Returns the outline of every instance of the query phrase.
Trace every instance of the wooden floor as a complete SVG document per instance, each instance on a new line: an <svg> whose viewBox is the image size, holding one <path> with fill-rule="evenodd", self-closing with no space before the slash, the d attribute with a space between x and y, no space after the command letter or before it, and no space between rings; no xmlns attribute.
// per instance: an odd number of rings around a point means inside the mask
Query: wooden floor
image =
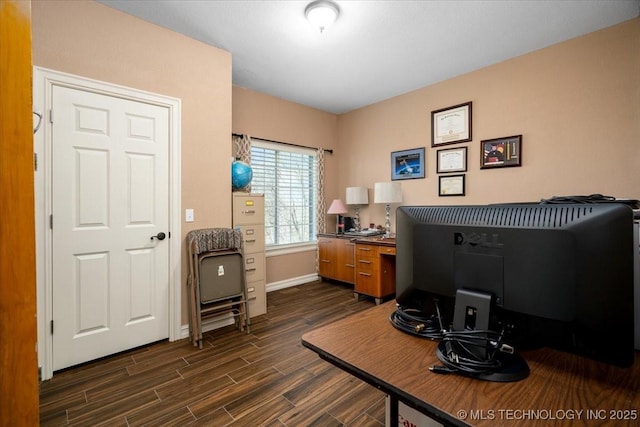
<svg viewBox="0 0 640 427"><path fill-rule="evenodd" d="M268 314L253 318L250 336L229 326L207 333L203 350L194 348L188 339L175 342L163 342L56 373L53 378L41 384L40 401L40 421L43 426L77 425L82 426L274 426L384 426L384 396L382 392L323 361L315 353L301 346L300 338L303 333L321 325L372 307L375 302L362 298L358 302L353 296L352 289L335 283L315 282L268 293Z"/></svg>

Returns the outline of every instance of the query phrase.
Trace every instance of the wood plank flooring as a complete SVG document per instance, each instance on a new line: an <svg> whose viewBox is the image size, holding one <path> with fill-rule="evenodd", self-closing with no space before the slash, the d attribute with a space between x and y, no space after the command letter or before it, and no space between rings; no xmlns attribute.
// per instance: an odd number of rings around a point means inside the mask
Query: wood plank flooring
<svg viewBox="0 0 640 427"><path fill-rule="evenodd" d="M162 342L56 373L52 379L42 383L40 393L40 424L44 426L261 426L277 427L328 426L383 427L385 414L384 394L375 388L353 377L319 358L317 354L303 347L299 339L303 333L319 326L372 307L373 300L353 298L352 288L320 281L272 292L267 295L268 313L252 319L251 334L240 332L231 326L206 333L204 349L195 349L187 338L173 343Z"/></svg>

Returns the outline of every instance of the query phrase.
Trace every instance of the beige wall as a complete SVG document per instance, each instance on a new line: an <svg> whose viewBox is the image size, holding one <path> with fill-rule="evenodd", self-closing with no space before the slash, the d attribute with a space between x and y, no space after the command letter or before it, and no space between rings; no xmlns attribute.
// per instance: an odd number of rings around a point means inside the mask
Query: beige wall
<svg viewBox="0 0 640 427"><path fill-rule="evenodd" d="M535 201L557 195L600 193L619 197L640 198L640 18L565 42L339 116L339 146L344 148L345 167L339 169L338 188L359 185L373 188L374 182L390 180L390 152L426 146L427 178L402 181L404 204L471 204L518 201ZM473 102L473 140L469 143L441 146L437 149L468 146L468 166L465 197L439 197L436 167L436 149L431 147L431 111L469 101ZM480 170L480 140L523 134L523 167ZM360 211L363 222L384 223L384 207L372 204Z"/></svg>
<svg viewBox="0 0 640 427"><path fill-rule="evenodd" d="M326 192L328 202L337 196L344 199L345 187L367 186L372 200L374 182L390 181L390 152L426 146L426 179L402 181L404 204L474 204L519 201L535 201L557 195L602 193L619 197L640 198L640 34L640 18L562 43L345 114L336 117L266 95L240 88L233 88L233 131L265 138L336 149L328 159ZM431 111L469 101L473 102L473 140L467 143L430 148ZM436 149L468 146L468 170L466 174L466 197L439 197L436 167ZM523 134L523 159L521 167L480 170L480 140ZM302 275L300 260L309 258L287 255L268 263L268 283ZM361 209L361 223L384 224L384 206L372 204Z"/></svg>
<svg viewBox="0 0 640 427"><path fill-rule="evenodd" d="M254 137L297 144L312 148L322 148L335 150L333 154L327 154L325 159L326 167L325 184L327 188L326 195L327 200L331 200L338 195L337 171L341 154L344 152L342 147L338 147L338 116L248 89L234 86L233 91L232 127L234 133L247 134Z"/></svg>
<svg viewBox="0 0 640 427"><path fill-rule="evenodd" d="M245 134L264 139L293 143L312 148L320 147L334 150L334 154L327 154L325 158L326 169L325 178L327 204L336 197L345 197L339 195L340 189L337 182L339 159L343 149L337 146L337 116L332 114L240 87L233 87L233 132ZM266 258L267 284L316 273L315 260L317 251L308 251L300 253ZM332 218L326 219L336 221Z"/></svg>
<svg viewBox="0 0 640 427"><path fill-rule="evenodd" d="M231 88L231 54L90 1L52 1L33 1L33 58L35 65L175 97L182 99L182 207L195 209L195 223L183 223L183 236L192 229L206 227L226 227L231 225L231 198L229 164L231 153L230 132L334 150L334 155L327 155L326 200L344 196L346 186L368 186L390 179L390 151L421 147L427 147L427 178L402 182L405 204L456 204L535 200L556 195L602 193L622 197L640 198L640 33L640 18L339 116L238 87ZM473 142L456 146L468 146L467 197L437 197L436 150L430 147L430 111L469 101L473 102ZM479 170L480 140L522 133L523 137L523 167L491 170ZM274 257L267 264L268 284L315 272L314 251L300 254ZM372 204L360 210L363 222L384 223L384 206ZM186 324L186 309L183 303L183 320Z"/></svg>
<svg viewBox="0 0 640 427"><path fill-rule="evenodd" d="M316 274L316 250L312 250L291 254L273 256L267 257L266 272L266 280L267 286L272 285L275 283L294 279Z"/></svg>
<svg viewBox="0 0 640 427"><path fill-rule="evenodd" d="M33 27L33 61L34 65L178 98L182 101L181 141L182 145L182 207L195 209L195 222L182 224L182 241L188 231L199 227L231 227L231 185L230 172L231 146L230 142L231 124L231 57L229 53L159 27L91 1L34 1L32 5ZM183 284L183 323L187 323L186 292ZM182 273L185 278L187 273L186 258L183 254Z"/></svg>

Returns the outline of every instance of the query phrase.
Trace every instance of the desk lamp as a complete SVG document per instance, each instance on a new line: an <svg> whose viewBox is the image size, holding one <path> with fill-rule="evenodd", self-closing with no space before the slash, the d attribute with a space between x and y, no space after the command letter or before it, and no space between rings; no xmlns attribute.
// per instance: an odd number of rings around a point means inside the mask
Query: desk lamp
<svg viewBox="0 0 640 427"><path fill-rule="evenodd" d="M347 213L348 211L343 203L340 199L336 199L332 201L332 202L327 212L329 214L333 214L337 215L336 218L336 233L340 234L345 230L340 230L341 226L340 221L340 215Z"/></svg>
<svg viewBox="0 0 640 427"><path fill-rule="evenodd" d="M385 209L385 237L390 237L390 203L402 203L402 197L400 182L383 182L381 183L375 183L374 192L374 203L382 203L386 204Z"/></svg>
<svg viewBox="0 0 640 427"><path fill-rule="evenodd" d="M356 231L361 231L360 221L359 216L359 205L368 205L369 202L368 197L368 189L365 187L347 187L346 190L346 205L355 205L354 227Z"/></svg>

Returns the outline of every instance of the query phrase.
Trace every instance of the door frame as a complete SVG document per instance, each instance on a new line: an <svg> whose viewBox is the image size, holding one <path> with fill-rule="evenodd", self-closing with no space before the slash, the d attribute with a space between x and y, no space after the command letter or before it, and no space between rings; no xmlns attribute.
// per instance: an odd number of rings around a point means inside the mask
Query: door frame
<svg viewBox="0 0 640 427"><path fill-rule="evenodd" d="M38 362L40 367L42 380L50 379L53 375L53 337L50 327L53 315L52 240L52 231L49 224L52 211L52 132L50 113L52 106L53 86L61 86L168 108L169 116L169 230L171 237L169 241L169 341L181 339L181 212L181 100L179 99L57 71L35 66L33 76L33 95L34 111L42 116L40 126L34 136L35 172L36 279L37 283Z"/></svg>

